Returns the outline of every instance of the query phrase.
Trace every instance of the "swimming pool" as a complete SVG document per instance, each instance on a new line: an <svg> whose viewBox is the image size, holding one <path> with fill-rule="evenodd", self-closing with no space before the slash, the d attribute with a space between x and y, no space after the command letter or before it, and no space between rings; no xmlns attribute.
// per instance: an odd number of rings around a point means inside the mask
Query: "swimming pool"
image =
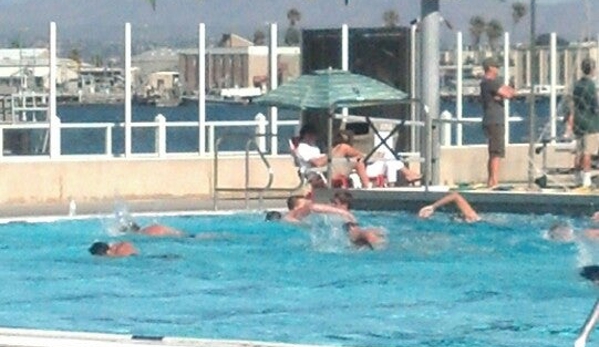
<svg viewBox="0 0 599 347"><path fill-rule="evenodd" d="M10 327L210 338L237 339L351 346L510 346L521 345L554 346L571 345L596 296L595 288L578 277L576 269L580 262L575 245L550 243L540 236L559 217L487 214L488 222L471 225L452 221L450 216L439 213L432 220L424 221L404 212L357 212L363 225L385 226L390 241L386 249L372 252L351 249L339 235L337 223L325 218L314 218L315 230L276 223L263 222L263 213L241 212L219 215L138 216L137 220L143 224L159 221L190 233L208 236L204 239L181 238L155 239L138 236L112 237L107 234L113 222L113 216L49 222L13 222L0 225L0 273L4 288L0 295L0 326ZM140 256L121 259L105 259L89 256L86 248L95 240L118 240L132 240L141 252ZM578 227L586 226L586 221L570 219Z"/></svg>

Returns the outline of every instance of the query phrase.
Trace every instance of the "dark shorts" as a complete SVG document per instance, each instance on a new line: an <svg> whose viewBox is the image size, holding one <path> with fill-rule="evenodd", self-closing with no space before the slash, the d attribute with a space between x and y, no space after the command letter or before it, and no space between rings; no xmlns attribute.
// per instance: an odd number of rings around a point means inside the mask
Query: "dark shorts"
<svg viewBox="0 0 599 347"><path fill-rule="evenodd" d="M485 135L488 140L488 148L489 156L494 156L502 158L506 157L505 156L505 126L502 124L483 124L483 130Z"/></svg>

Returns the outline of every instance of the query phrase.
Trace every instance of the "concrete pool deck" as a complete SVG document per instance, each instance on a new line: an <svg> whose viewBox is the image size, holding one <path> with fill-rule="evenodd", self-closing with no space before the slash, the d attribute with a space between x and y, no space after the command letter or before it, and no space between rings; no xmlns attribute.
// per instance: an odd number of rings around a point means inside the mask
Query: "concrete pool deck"
<svg viewBox="0 0 599 347"><path fill-rule="evenodd" d="M236 340L225 340L151 336L142 336L119 334L108 334L85 332L74 332L47 330L0 328L0 346L15 347L83 347L87 346L102 347L153 347L157 346L186 347L307 347L316 346L314 345L292 344L256 341Z"/></svg>
<svg viewBox="0 0 599 347"><path fill-rule="evenodd" d="M498 212L542 214L546 213L572 215L589 215L599 210L599 190L573 190L567 191L539 190L529 191L522 185L514 185L512 190L501 191L485 190L458 190L473 206L478 212ZM222 211L286 209L285 201L287 194L280 194L276 197L265 198L261 201L254 199L249 200L246 207L246 199L234 198L220 199L215 210L213 198L209 197L200 198L192 197L127 200L119 199L87 201L76 201L76 215L99 215L113 213L117 202L121 201L127 204L131 213L161 213L178 212L189 213ZM403 188L382 188L359 190L350 190L354 197L354 210L401 210L416 212L423 206L431 203L449 192L449 187L430 187L428 192L423 187ZM24 204L0 204L0 218L59 217L69 215L69 203L28 203ZM314 199L319 202L328 202L336 190L317 190Z"/></svg>

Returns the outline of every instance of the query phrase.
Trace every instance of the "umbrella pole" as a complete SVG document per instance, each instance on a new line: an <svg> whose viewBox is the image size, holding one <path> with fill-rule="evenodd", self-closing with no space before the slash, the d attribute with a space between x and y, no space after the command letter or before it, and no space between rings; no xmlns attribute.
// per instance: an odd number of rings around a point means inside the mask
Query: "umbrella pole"
<svg viewBox="0 0 599 347"><path fill-rule="evenodd" d="M333 111L329 110L327 125L327 146L328 150L327 159L327 188L331 189L332 187L332 139L333 117Z"/></svg>

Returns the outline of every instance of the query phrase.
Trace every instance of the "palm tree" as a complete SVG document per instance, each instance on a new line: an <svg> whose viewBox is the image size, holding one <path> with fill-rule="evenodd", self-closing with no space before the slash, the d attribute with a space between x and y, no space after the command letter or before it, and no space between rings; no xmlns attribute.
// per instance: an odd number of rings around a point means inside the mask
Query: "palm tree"
<svg viewBox="0 0 599 347"><path fill-rule="evenodd" d="M491 50L495 50L497 39L498 39L503 35L504 31L502 24L497 19L493 19L488 22L488 23L486 27L486 33Z"/></svg>
<svg viewBox="0 0 599 347"><path fill-rule="evenodd" d="M76 48L72 48L68 55L68 58L72 60L78 64L81 64L81 56L79 50Z"/></svg>
<svg viewBox="0 0 599 347"><path fill-rule="evenodd" d="M297 22L299 22L301 19L301 13L295 8L291 8L287 13L287 17L289 21L291 26L295 26Z"/></svg>
<svg viewBox="0 0 599 347"><path fill-rule="evenodd" d="M16 39L11 40L10 44L10 48L14 48L12 49L18 48L22 48L23 45L20 38L16 38Z"/></svg>
<svg viewBox="0 0 599 347"><path fill-rule="evenodd" d="M156 0L147 0L151 5L154 11L156 10Z"/></svg>
<svg viewBox="0 0 599 347"><path fill-rule="evenodd" d="M398 25L400 18L399 19L399 14L394 10L388 10L383 13L383 18L384 26L390 28L395 27Z"/></svg>
<svg viewBox="0 0 599 347"><path fill-rule="evenodd" d="M253 39L253 43L256 45L265 45L265 41L266 37L265 33L262 30L258 29L254 32Z"/></svg>
<svg viewBox="0 0 599 347"><path fill-rule="evenodd" d="M527 11L527 7L524 3L520 2L516 2L512 4L512 11L513 27L512 31L515 31L516 26L525 15L526 17Z"/></svg>
<svg viewBox="0 0 599 347"><path fill-rule="evenodd" d="M287 13L287 17L289 21L289 26L286 32L284 40L285 43L290 46L294 46L299 44L301 39L301 34L299 30L296 26L297 22L301 21L301 13L295 8L291 8Z"/></svg>
<svg viewBox="0 0 599 347"><path fill-rule="evenodd" d="M478 49L480 49L480 44L483 32L484 33L485 32L486 24L485 20L480 16L473 16L470 20L469 22L470 26L469 30L472 37L473 42L472 42L474 46Z"/></svg>

